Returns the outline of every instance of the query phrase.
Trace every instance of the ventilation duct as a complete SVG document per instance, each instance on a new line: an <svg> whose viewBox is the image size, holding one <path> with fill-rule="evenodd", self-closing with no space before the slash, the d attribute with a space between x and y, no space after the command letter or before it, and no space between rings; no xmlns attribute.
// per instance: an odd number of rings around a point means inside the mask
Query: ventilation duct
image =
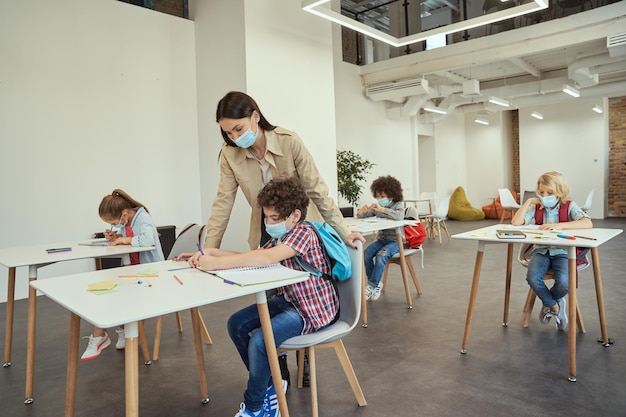
<svg viewBox="0 0 626 417"><path fill-rule="evenodd" d="M611 35L607 37L607 47L609 51L609 54L611 58L617 57L626 56L626 33L620 33L622 34Z"/></svg>
<svg viewBox="0 0 626 417"><path fill-rule="evenodd" d="M399 98L420 95L429 94L430 90L428 86L428 80L420 78L421 79L411 79L392 82L369 86L368 85L365 89L366 94L372 101L395 100Z"/></svg>

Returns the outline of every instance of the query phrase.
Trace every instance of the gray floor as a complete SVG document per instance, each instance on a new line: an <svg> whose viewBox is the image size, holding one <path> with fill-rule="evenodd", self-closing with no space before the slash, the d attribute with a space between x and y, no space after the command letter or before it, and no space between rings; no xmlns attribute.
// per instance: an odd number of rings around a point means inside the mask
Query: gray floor
<svg viewBox="0 0 626 417"><path fill-rule="evenodd" d="M580 274L579 299L587 333L578 335L578 382L568 382L567 333L557 331L554 325L539 325L534 311L529 329L521 328L521 310L527 291L523 267L514 265L509 328L502 327L505 245L487 245L467 355L461 355L460 351L476 247L475 242L425 242L425 269L418 270L423 292L421 296L414 295L414 309L406 308L398 267L394 267L387 289L379 301L369 304L369 328L357 328L344 342L368 402L367 407L358 407L333 352L325 349L318 354L319 398L320 416L483 416L626 416L626 281L625 233L600 248L609 335L616 342L607 349L596 341L600 333L591 267ZM204 349L211 402L201 405L189 314L184 314L185 332L177 333L173 315L165 318L163 342L159 362L140 368L140 414L144 416L233 416L238 409L246 379L246 372L225 331L225 320L235 310L254 301L250 298L206 307L201 310L214 342ZM68 313L44 297L38 300L37 357L34 404L24 405L26 302L17 301L12 366L0 370L0 416L61 416L64 412L65 374ZM76 416L124 416L124 354L111 347L95 360L79 364ZM290 412L293 417L310 415L310 389L293 389L287 393ZM455 233L495 223L487 220L479 222L447 221L451 232ZM626 219L594 220L595 227L625 228ZM5 323L5 304L0 306L0 323ZM295 374L295 355L289 355L290 369ZM146 325L149 337L154 333L154 324L153 320ZM82 333L89 334L90 326L83 322Z"/></svg>

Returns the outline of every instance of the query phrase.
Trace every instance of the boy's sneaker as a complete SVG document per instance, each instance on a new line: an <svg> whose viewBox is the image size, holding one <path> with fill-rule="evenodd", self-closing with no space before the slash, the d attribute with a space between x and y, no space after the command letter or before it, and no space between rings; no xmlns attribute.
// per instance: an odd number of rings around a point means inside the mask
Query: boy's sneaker
<svg viewBox="0 0 626 417"><path fill-rule="evenodd" d="M555 319L557 326L558 330L563 331L568 328L568 319L566 307L566 302L565 298L561 298L558 302L559 306L559 312L555 315Z"/></svg>
<svg viewBox="0 0 626 417"><path fill-rule="evenodd" d="M263 408L260 410L256 412L246 409L246 407L244 403L243 402L240 404L240 408L239 412L233 417L261 417L265 416L265 413Z"/></svg>
<svg viewBox="0 0 626 417"><path fill-rule="evenodd" d="M539 320L541 324L548 324L550 320L554 314L551 310L550 307L542 306L539 313Z"/></svg>
<svg viewBox="0 0 626 417"><path fill-rule="evenodd" d="M370 301L375 291L375 287L368 283L366 286L365 290L365 294L366 300Z"/></svg>
<svg viewBox="0 0 626 417"><path fill-rule="evenodd" d="M377 301L380 297L383 285L381 281L374 289L370 299L370 301Z"/></svg>
<svg viewBox="0 0 626 417"><path fill-rule="evenodd" d="M105 332L104 336L96 337L92 335L83 337L89 339L87 348L81 357L81 361L87 361L95 358L106 348L111 344L110 338L109 338L107 333Z"/></svg>
<svg viewBox="0 0 626 417"><path fill-rule="evenodd" d="M115 330L117 334L118 338L116 344L116 349L119 350L124 350L125 348L125 331L122 327L121 329L117 329Z"/></svg>
<svg viewBox="0 0 626 417"><path fill-rule="evenodd" d="M263 406L265 412L264 417L280 417L280 413L278 401L276 391L273 384L267 388ZM282 388L284 393L286 393L288 384L286 380L282 380Z"/></svg>

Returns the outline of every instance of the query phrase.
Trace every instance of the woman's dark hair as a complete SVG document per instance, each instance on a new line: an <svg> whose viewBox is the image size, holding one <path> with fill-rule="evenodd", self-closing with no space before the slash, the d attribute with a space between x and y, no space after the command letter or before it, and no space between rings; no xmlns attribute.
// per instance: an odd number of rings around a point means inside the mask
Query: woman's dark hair
<svg viewBox="0 0 626 417"><path fill-rule="evenodd" d="M398 202L403 201L403 193L401 183L395 178L391 176L381 176L372 182L370 189L374 197L383 193L394 202Z"/></svg>
<svg viewBox="0 0 626 417"><path fill-rule="evenodd" d="M291 178L273 179L260 191L257 197L257 201L261 207L273 207L282 219L288 217L296 208L302 212L301 221L305 219L309 202L308 194L298 178L292 177Z"/></svg>
<svg viewBox="0 0 626 417"><path fill-rule="evenodd" d="M148 209L141 203L131 197L124 191L120 189L115 189L111 194L104 197L101 202L98 210L100 218L117 218L121 217L122 213L125 209L133 209L139 207L143 207L149 213Z"/></svg>
<svg viewBox="0 0 626 417"><path fill-rule="evenodd" d="M259 127L265 131L275 130L276 126L272 125L263 115L254 99L243 92L231 91L224 96L218 103L216 113L216 122L220 122L223 118L238 119L250 117L256 110L260 116ZM221 134L224 140L227 145L235 147L237 146L220 127Z"/></svg>

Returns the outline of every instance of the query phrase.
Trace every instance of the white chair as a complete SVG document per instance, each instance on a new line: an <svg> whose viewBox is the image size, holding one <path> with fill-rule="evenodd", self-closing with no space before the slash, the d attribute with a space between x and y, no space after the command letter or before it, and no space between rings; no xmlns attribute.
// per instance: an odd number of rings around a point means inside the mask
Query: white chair
<svg viewBox="0 0 626 417"><path fill-rule="evenodd" d="M585 202L581 208L585 213L589 213L588 212L591 208L594 195L595 191L595 189L592 189L587 196Z"/></svg>
<svg viewBox="0 0 626 417"><path fill-rule="evenodd" d="M536 295L532 288L529 288L525 303L523 308L524 316L522 324L523 327L528 327L529 322L535 302ZM520 245L518 256L518 261L525 267L527 267L530 257L531 248L532 244L526 243ZM577 316L577 326L580 333L585 333L584 324L578 303L576 306ZM577 265L577 272L587 268L590 264L588 254L584 256L586 262L580 265ZM554 279L554 274L550 269L544 276L544 281L547 280ZM578 274L577 279L576 285L578 285Z"/></svg>
<svg viewBox="0 0 626 417"><path fill-rule="evenodd" d="M361 308L363 250L361 242L357 242L358 249L348 248L351 260L352 278L337 283L340 303L340 317L336 322L318 331L308 334L293 337L287 340L279 347L279 351L298 350L300 363L303 363L305 351L308 356L309 363L312 410L312 417L318 417L318 406L316 376L316 349L323 348L334 348L340 363L359 405L364 407L367 403L345 349L342 338L350 334L359 321ZM298 388L302 388L303 374L303 367L298 368Z"/></svg>
<svg viewBox="0 0 626 417"><path fill-rule="evenodd" d="M505 215L507 211L511 211L513 217L515 213L521 206L515 201L511 192L508 188L502 188L498 190L501 205L503 209L501 218L499 223L502 223Z"/></svg>
<svg viewBox="0 0 626 417"><path fill-rule="evenodd" d="M430 231L431 238L436 236L434 235L438 235L439 239L439 243L442 244L441 227L443 227L447 235L449 241L451 241L451 237L445 222L448 218L447 215L451 196L449 195L438 202L437 206L431 218Z"/></svg>
<svg viewBox="0 0 626 417"><path fill-rule="evenodd" d="M194 252L198 251L197 244L203 244L203 240L205 225L189 224L182 229L177 237L168 256L169 261L181 253L188 252ZM160 344L162 329L162 316L159 316L156 321L156 327L153 351L152 360L157 361L160 351ZM202 334L204 339L207 344L212 344L212 340L201 315L199 316ZM183 332L182 320L180 311L175 313L179 332Z"/></svg>

